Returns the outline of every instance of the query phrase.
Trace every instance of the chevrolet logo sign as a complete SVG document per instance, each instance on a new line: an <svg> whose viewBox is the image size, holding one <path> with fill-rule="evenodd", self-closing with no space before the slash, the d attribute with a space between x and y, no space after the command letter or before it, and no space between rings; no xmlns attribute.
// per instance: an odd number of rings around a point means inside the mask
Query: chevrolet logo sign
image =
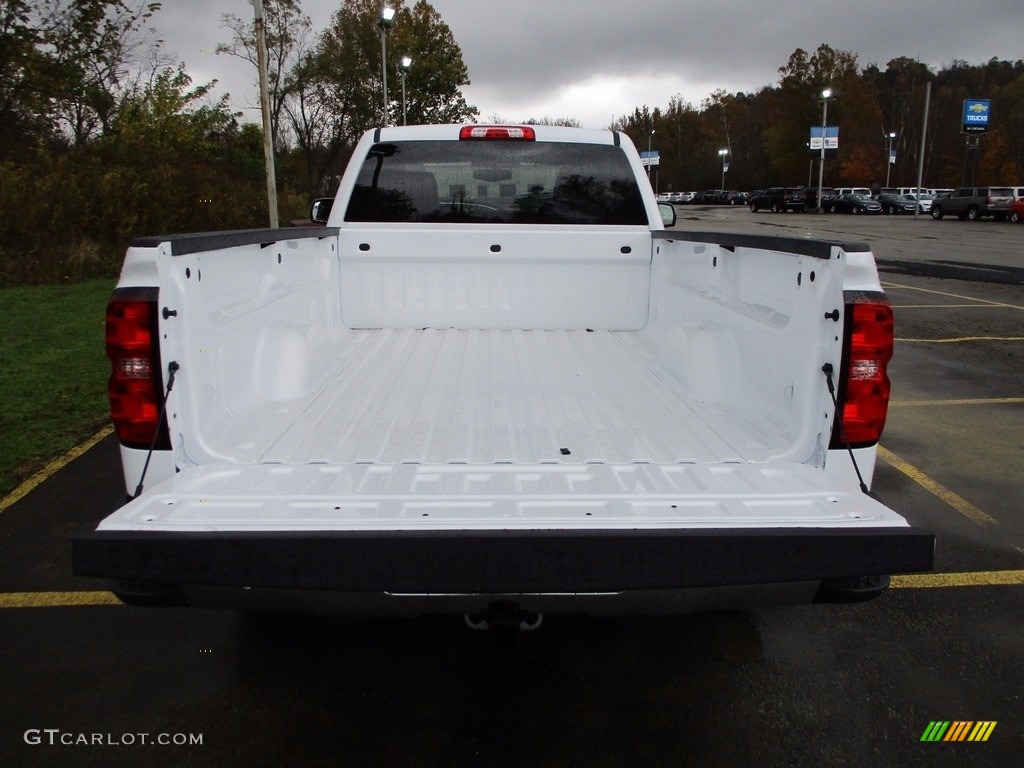
<svg viewBox="0 0 1024 768"><path fill-rule="evenodd" d="M983 113L988 111L988 105L980 103L974 103L969 106L968 110L977 114Z"/></svg>

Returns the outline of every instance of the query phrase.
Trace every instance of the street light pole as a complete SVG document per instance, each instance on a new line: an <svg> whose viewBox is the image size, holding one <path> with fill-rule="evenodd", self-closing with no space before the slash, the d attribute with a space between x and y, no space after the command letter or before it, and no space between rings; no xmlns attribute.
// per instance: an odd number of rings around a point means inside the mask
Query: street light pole
<svg viewBox="0 0 1024 768"><path fill-rule="evenodd" d="M892 164L892 144L897 135L895 132L890 132L888 135L887 169L886 184L887 189L890 183L890 175Z"/></svg>
<svg viewBox="0 0 1024 768"><path fill-rule="evenodd" d="M722 173L721 190L724 191L725 187L724 183L726 168L726 158L728 154L728 149L719 149L718 153L722 160Z"/></svg>
<svg viewBox="0 0 1024 768"><path fill-rule="evenodd" d="M823 170L825 158L825 136L827 128L827 107L828 101L832 98L833 92L830 88L825 88L821 93L821 98L823 105L822 129L820 157L819 178L817 200L817 207L820 213L825 211L822 205L823 181Z"/></svg>
<svg viewBox="0 0 1024 768"><path fill-rule="evenodd" d="M400 68L402 87L402 106L403 126L407 125L407 113L406 90L406 78L413 61L410 56L403 56L400 61Z"/></svg>
<svg viewBox="0 0 1024 768"><path fill-rule="evenodd" d="M647 167L647 172L649 183L651 183L652 151L652 138L655 133L655 129L651 129L649 133L648 140Z"/></svg>
<svg viewBox="0 0 1024 768"><path fill-rule="evenodd" d="M381 9L379 17L379 24L381 31L382 67L383 103L383 117L382 126L388 126L388 93L387 78L386 35L388 30L394 23L394 19L396 11L388 5L384 4Z"/></svg>

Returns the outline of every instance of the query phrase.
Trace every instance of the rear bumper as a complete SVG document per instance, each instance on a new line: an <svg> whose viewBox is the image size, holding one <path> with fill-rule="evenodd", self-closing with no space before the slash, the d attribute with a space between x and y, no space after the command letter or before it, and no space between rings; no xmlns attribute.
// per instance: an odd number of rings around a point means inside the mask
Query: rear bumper
<svg viewBox="0 0 1024 768"><path fill-rule="evenodd" d="M330 531L284 533L95 531L72 539L73 570L77 575L166 585L418 595L484 594L617 593L638 590L665 590L781 584L932 570L934 537L930 532L902 526L849 530L784 528L554 531L549 530L372 532Z"/></svg>

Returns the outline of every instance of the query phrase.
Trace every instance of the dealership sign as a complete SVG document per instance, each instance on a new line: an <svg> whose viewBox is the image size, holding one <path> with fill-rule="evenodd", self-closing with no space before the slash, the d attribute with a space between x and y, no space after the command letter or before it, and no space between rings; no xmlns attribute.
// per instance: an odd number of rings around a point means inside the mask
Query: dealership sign
<svg viewBox="0 0 1024 768"><path fill-rule="evenodd" d="M660 166L660 156L659 151L656 150L652 151L641 151L640 153L642 165L647 168Z"/></svg>
<svg viewBox="0 0 1024 768"><path fill-rule="evenodd" d="M839 126L827 126L824 131L824 148L827 156L833 156L838 149L839 143ZM823 138L822 139L823 130L821 126L812 126L810 129L810 135L809 148L812 155L817 156L821 154Z"/></svg>
<svg viewBox="0 0 1024 768"><path fill-rule="evenodd" d="M990 123L990 100L964 99L963 122L963 132L968 133L983 133L987 131Z"/></svg>

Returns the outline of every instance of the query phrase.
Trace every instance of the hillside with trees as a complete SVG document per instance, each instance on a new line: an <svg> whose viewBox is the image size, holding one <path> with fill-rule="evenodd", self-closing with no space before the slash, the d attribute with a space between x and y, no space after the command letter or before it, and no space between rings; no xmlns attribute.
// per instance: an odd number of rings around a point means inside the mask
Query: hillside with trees
<svg viewBox="0 0 1024 768"><path fill-rule="evenodd" d="M616 122L644 150L649 132L655 130L653 146L660 154L659 185L662 190L696 190L721 186L721 149L729 149L728 188L746 190L775 185L805 185L810 174L817 184L817 163L808 152L809 127L822 125L821 91L828 86L835 94L828 107L828 124L839 126L840 148L835 160L825 161L825 186L868 186L885 183L891 132L897 161L889 171L892 186L915 186L921 153L926 84L931 83L923 168L924 187L955 187L964 184L965 174L977 175L978 183L1015 184L1024 182L1024 63L993 60L979 66L958 60L935 73L919 61L901 56L888 62L884 70L875 65L860 68L856 54L822 45L812 54L798 48L778 71L778 84L751 93L716 91L696 107L674 96L665 107L639 107ZM975 150L967 150L961 129L963 102L969 98L990 99L994 123Z"/></svg>

